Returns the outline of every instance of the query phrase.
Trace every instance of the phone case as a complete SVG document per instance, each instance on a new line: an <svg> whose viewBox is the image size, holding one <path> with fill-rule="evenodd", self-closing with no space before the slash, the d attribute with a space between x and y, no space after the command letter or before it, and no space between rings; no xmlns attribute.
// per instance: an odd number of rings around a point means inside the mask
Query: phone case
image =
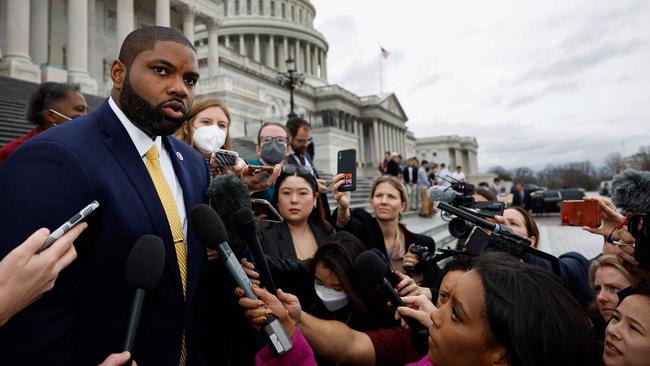
<svg viewBox="0 0 650 366"><path fill-rule="evenodd" d="M342 192L349 191L354 191L356 188L356 149L349 149L347 150L342 150L338 152L337 163L337 174L345 174L344 180L344 184L338 190Z"/></svg>
<svg viewBox="0 0 650 366"><path fill-rule="evenodd" d="M597 201L568 200L561 203L561 215L562 225L575 226L583 226L596 227L600 226L600 207Z"/></svg>
<svg viewBox="0 0 650 366"><path fill-rule="evenodd" d="M217 165L226 167L235 166L238 156L237 152L226 150L217 150L214 154L215 160Z"/></svg>

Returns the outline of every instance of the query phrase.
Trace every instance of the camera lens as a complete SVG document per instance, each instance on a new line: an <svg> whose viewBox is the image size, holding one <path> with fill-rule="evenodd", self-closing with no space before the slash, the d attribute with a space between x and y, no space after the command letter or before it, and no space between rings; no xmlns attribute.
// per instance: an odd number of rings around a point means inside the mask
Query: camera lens
<svg viewBox="0 0 650 366"><path fill-rule="evenodd" d="M467 238L472 229L473 225L468 223L464 220L457 217L451 220L448 225L448 228L451 235L456 238Z"/></svg>

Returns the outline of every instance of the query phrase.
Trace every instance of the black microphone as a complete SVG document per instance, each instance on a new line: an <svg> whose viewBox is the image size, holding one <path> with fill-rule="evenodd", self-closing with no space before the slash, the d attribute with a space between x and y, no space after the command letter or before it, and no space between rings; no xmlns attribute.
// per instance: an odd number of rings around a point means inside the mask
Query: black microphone
<svg viewBox="0 0 650 366"><path fill-rule="evenodd" d="M389 272L389 268L385 261L376 253L370 249L357 256L354 263L355 271L361 281L370 286L379 286L384 294L392 304L395 309L400 306L406 306L397 292L387 278ZM404 319L412 331L418 332L425 328L415 319L408 317L404 317Z"/></svg>
<svg viewBox="0 0 650 366"><path fill-rule="evenodd" d="M248 245L249 250L252 254L256 270L257 270L260 275L261 286L266 288L270 292L276 294L276 287L270 271L268 263L257 235L257 228L255 218L251 209L246 207L240 207L234 214L239 229L238 232L240 236Z"/></svg>
<svg viewBox="0 0 650 366"><path fill-rule="evenodd" d="M136 334L139 323L143 302L146 291L152 290L158 282L164 267L165 261L165 250L163 242L160 237L152 235L142 235L134 245L129 254L126 265L126 282L128 287L135 289L123 350L132 352Z"/></svg>
<svg viewBox="0 0 650 366"><path fill-rule="evenodd" d="M217 177L211 182L207 192L212 207L224 221L227 229L227 233L234 250L241 256L244 252L252 254L252 259L256 270L260 276L261 286L266 288L271 293L276 293L276 287L265 256L257 235L257 226L252 210L247 186L235 174L228 174Z"/></svg>
<svg viewBox="0 0 650 366"><path fill-rule="evenodd" d="M206 246L211 249L216 249L222 262L223 262L231 276L238 286L243 289L246 297L253 299L258 299L254 293L249 279L231 249L228 243L228 236L224 225L219 215L211 208L205 204L199 204L192 209L190 216L190 223L193 229ZM276 355L281 355L293 347L291 341L277 319L272 316L267 316L267 323L262 327L262 331L268 343Z"/></svg>

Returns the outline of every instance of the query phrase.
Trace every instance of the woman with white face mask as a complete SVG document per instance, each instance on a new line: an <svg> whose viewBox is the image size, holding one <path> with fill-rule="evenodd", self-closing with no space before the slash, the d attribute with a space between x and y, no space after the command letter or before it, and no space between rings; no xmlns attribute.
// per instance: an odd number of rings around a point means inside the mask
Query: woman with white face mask
<svg viewBox="0 0 650 366"><path fill-rule="evenodd" d="M211 160L212 154L219 149L230 150L232 143L229 132L230 128L230 115L228 109L216 97L203 97L197 99L193 102L187 119L175 134L176 138L186 143L192 147L211 162L213 176L219 173L224 173L225 169L220 169ZM245 166L245 162L239 157L234 167L230 170L240 173Z"/></svg>

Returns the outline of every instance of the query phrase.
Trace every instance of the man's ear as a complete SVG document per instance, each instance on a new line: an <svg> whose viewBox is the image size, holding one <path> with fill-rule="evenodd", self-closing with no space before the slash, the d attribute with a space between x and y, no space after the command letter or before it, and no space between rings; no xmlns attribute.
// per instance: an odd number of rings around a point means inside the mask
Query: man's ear
<svg viewBox="0 0 650 366"><path fill-rule="evenodd" d="M119 90L122 88L126 74L127 69L125 64L119 60L114 60L111 66L111 78L113 82L113 87Z"/></svg>

